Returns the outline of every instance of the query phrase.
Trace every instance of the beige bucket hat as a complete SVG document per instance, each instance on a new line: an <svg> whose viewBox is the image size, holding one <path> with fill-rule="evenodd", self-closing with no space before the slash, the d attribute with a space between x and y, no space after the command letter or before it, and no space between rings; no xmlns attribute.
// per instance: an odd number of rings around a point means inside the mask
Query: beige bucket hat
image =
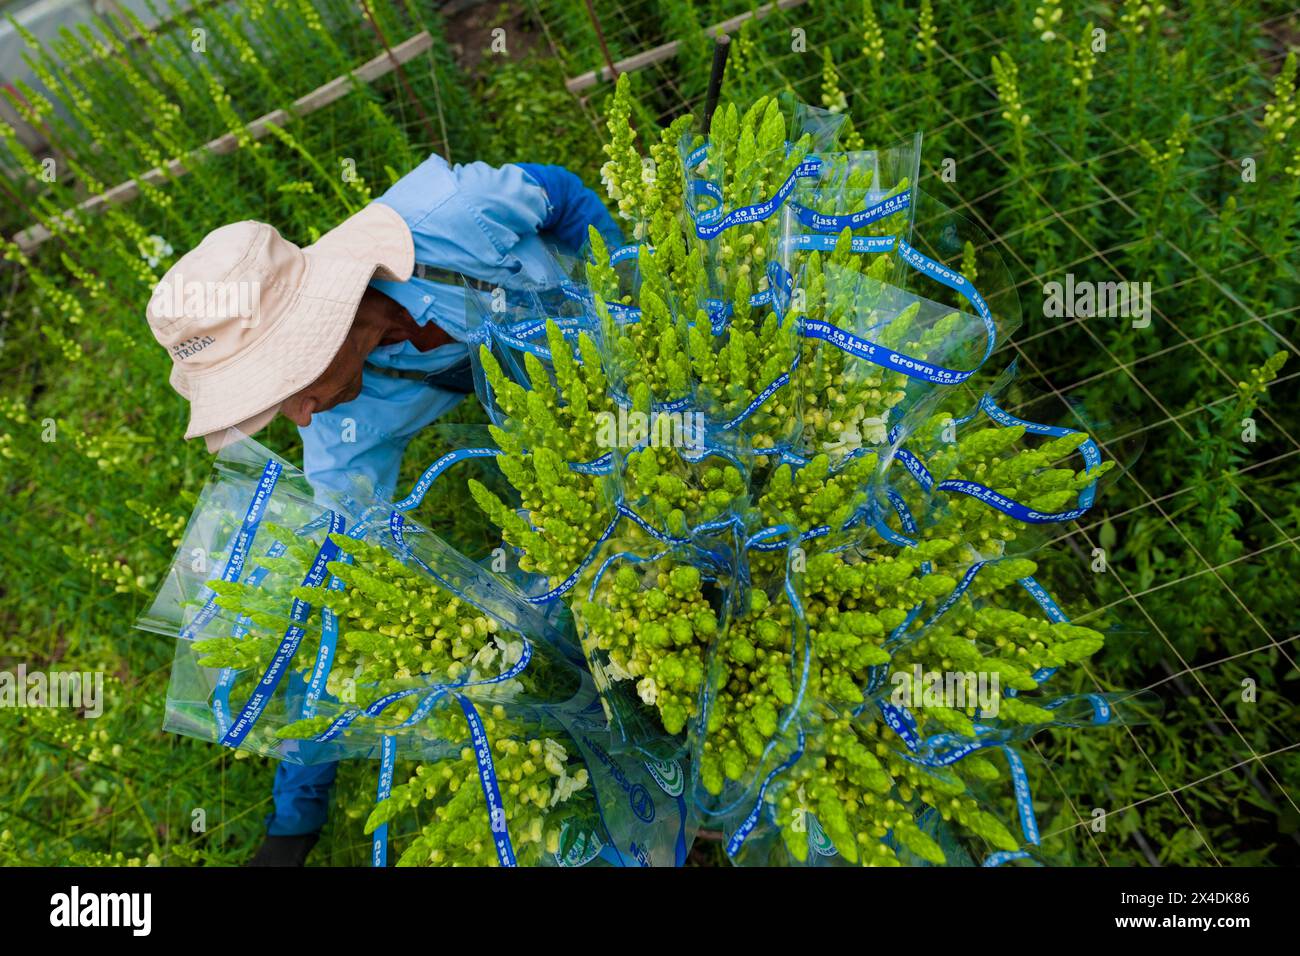
<svg viewBox="0 0 1300 956"><path fill-rule="evenodd" d="M174 359L169 383L191 404L186 439L204 436L211 451L269 424L283 401L319 377L331 363L347 336L363 294L372 277L405 282L412 275L414 251L411 233L398 212L380 203L372 203L304 249L283 238L273 226L251 220L230 224L214 230L170 268L154 291L146 311L151 331Z"/></svg>

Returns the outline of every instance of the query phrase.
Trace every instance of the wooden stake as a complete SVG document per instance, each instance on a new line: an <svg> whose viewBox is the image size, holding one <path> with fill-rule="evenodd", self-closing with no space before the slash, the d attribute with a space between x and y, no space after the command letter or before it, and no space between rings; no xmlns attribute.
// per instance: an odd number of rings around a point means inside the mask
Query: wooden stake
<svg viewBox="0 0 1300 956"><path fill-rule="evenodd" d="M600 82L614 78L620 73L638 70L675 56L680 51L681 41L674 40L608 65L597 71L592 71L566 80L566 89L575 94L594 86ZM731 33L747 20L764 18L772 13L803 5L808 0L777 0L751 11L736 16L705 29L705 34L712 37Z"/></svg>
<svg viewBox="0 0 1300 956"><path fill-rule="evenodd" d="M369 83L429 50L433 43L430 33L423 31L378 55L347 74L339 76L296 100L288 110L278 109L247 123L246 132L255 140L266 136L269 125L284 126L296 118L301 118L334 103L351 92L353 80ZM106 206L129 202L139 195L140 183L159 184L189 172L184 163L208 155L225 155L236 151L240 146L234 133L228 133L210 141L181 158L169 161L165 167L156 167L134 178L109 189L60 214L57 218L71 218L77 213L95 212ZM51 231L43 225L35 225L14 235L13 240L26 254L52 237Z"/></svg>

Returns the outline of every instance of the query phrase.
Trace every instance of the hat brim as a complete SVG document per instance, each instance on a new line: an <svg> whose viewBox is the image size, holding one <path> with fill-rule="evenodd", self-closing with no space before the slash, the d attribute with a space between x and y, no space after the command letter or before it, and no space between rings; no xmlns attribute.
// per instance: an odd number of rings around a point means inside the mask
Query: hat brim
<svg viewBox="0 0 1300 956"><path fill-rule="evenodd" d="M395 209L374 202L302 250L306 266L293 304L272 328L247 349L221 365L197 374L184 374L174 367L170 383L190 401L191 414L185 438L224 433L230 427L249 435L270 423L282 402L318 378L329 367L348 334L367 286L374 277L405 281L412 274L414 251L410 230Z"/></svg>
<svg viewBox="0 0 1300 956"><path fill-rule="evenodd" d="M258 414L249 419L223 430L206 434L204 438L209 452L215 454L227 446L254 434L271 423L279 412L281 406L277 405Z"/></svg>
<svg viewBox="0 0 1300 956"><path fill-rule="evenodd" d="M397 211L379 201L371 203L336 227L326 233L315 243L305 248L304 253L374 262L376 269L376 276L381 279L403 282L411 278L414 266L414 242L409 227Z"/></svg>
<svg viewBox="0 0 1300 956"><path fill-rule="evenodd" d="M273 328L231 360L202 373L185 375L185 384L190 394L190 421L185 435L187 439L233 427L266 412L317 379L330 365L352 326L362 296L376 269L372 263L308 256L303 282L296 298Z"/></svg>

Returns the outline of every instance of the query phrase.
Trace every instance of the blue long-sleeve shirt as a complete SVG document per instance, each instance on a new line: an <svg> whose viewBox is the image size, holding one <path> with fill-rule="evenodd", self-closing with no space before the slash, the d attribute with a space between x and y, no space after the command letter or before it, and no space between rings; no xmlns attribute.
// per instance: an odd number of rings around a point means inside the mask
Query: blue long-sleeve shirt
<svg viewBox="0 0 1300 956"><path fill-rule="evenodd" d="M483 163L453 166L433 155L377 199L398 212L412 232L417 261L491 282L503 282L521 272L538 281L549 277L556 264L544 244L548 240L576 254L586 241L588 224L594 225L612 245L620 241L619 230L599 200L575 175L561 167L525 164L491 167ZM460 394L365 369L358 398L313 416L310 426L301 430L306 475L316 491L348 491L354 476L367 477L381 496L393 498L402 455L413 436L462 400ZM464 291L458 287L419 279L403 283L375 281L371 284L403 305L418 323L436 322L456 341L424 353L408 342L375 348L368 357L367 364L381 368L437 373L462 362L467 357ZM325 822L335 765L297 766L282 762L276 774L274 812L268 820L268 832L279 835L318 832Z"/></svg>
<svg viewBox="0 0 1300 956"><path fill-rule="evenodd" d="M525 163L515 164L541 185L549 201L549 213L540 228L541 235L552 237L557 244L576 254L581 251L588 239L588 227L593 224L606 239L612 239L615 244L621 240L619 229L600 199L575 174L560 166Z"/></svg>
<svg viewBox="0 0 1300 956"><path fill-rule="evenodd" d="M601 202L572 172L557 166L513 163L494 168L482 162L453 166L434 154L376 199L398 212L411 230L417 262L469 275L490 283L504 283L522 273L536 282L556 278L554 260L544 244L548 240L576 254L586 241L589 223L614 245L620 241L619 229ZM347 491L354 476L368 477L378 495L393 498L402 456L412 437L455 406L464 395L365 369L359 397L313 416L310 426L301 429L306 477L318 491ZM415 278L405 283L376 280L370 284L403 305L419 325L436 321L455 341L424 353L408 342L375 348L366 361L377 368L438 373L463 362L468 353L464 290L456 286Z"/></svg>

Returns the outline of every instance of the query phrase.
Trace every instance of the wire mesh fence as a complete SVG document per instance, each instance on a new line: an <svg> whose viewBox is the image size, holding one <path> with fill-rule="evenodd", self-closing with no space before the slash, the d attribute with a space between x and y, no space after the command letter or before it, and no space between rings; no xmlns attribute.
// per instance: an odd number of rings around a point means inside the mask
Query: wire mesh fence
<svg viewBox="0 0 1300 956"><path fill-rule="evenodd" d="M1294 355L1295 300L1262 301L1238 285L1250 267L1277 267L1294 254L1290 246L1266 249L1238 223L1229 223L1222 238L1247 252L1243 260L1206 266L1158 223L1144 224L1137 206L1146 196L1142 184L1102 179L1098 167L1144 163L1137 141L1114 128L1121 105L1092 112L1084 143L1035 126L1030 133L1045 161L1029 172L1018 166L1000 141L998 90L982 63L1015 42L974 17L959 19L960 50L948 48L948 37L935 39L929 55L942 73L941 95L927 97L922 185L980 225L1011 269L1027 320L1002 357L1015 356L1027 377L1057 400L1028 418L1084 424L1076 398L1124 393L1131 396L1127 422L1110 441L1118 448L1137 439L1190 459L1203 444L1210 417L1235 399L1244 356L1258 359L1278 349ZM1158 847L1187 831L1191 860L1225 863L1197 819L1239 820L1243 802L1265 808L1280 822L1274 834L1267 825L1252 833L1250 851L1276 839L1295 846L1297 737L1285 695L1246 717L1231 703L1262 670L1282 682L1294 680L1297 624L1285 601L1258 608L1253 593L1265 576L1282 583L1296 570L1296 526L1284 494L1297 454L1295 427L1265 405L1258 409L1266 435L1245 458L1195 486L1166 462L1140 457L1125 471L1119 499L1054 540L1086 564L1119 534L1150 535L1159 551L1185 555L1179 566L1153 572L1121 557L1108 563L1098 606L1081 620L1107 613L1121 617L1135 640L1156 645L1142 671L1101 661L1088 674L1097 690L1112 690L1140 675L1146 688L1161 691L1169 709L1162 727L1126 729L1101 760L1137 773L1124 787L1139 798L1113 806L1105 793L1090 794L1153 864L1163 860ZM815 4L784 11L750 25L761 77L754 85L786 86L815 104L826 91L828 71L856 119L865 119L880 142L902 140L916 121L914 110L895 110L870 88L859 5ZM1230 155L1244 125L1258 131L1262 107L1234 104L1222 92L1283 68L1284 44L1259 49L1244 40L1294 25L1294 12L1260 16L1215 40L1214 67L1195 74L1186 100L1213 104L1192 121L1187 137L1201 149L1172 184L1207 218L1218 217L1227 179L1235 177L1242 157ZM1054 321L1035 313L1047 284L1074 270L1104 281L1126 281L1126 252L1155 240L1174 263L1152 291L1152 327L1123 337L1078 315ZM1049 748L1047 774L1069 812L1046 838L1072 840L1081 862L1109 863L1091 810L1049 766L1074 754ZM668 114L699 108L703 94L681 78L704 73L698 61L656 64L639 88ZM1169 606L1206 606L1205 591L1214 591L1229 614L1221 641L1170 640ZM1212 544L1216 529L1202 525L1195 505L1227 493L1243 501L1241 552L1219 559ZM628 55L639 18L654 15L632 3L607 17L591 11L615 58ZM1171 771L1152 758L1178 743L1168 728L1195 728L1202 746ZM1067 255L1030 261L1019 246L1048 229L1067 234ZM1016 191L1032 194L1036 217L999 230L996 213ZM1133 58L1100 56L1094 83L1123 89ZM578 13L535 5L539 15L560 25L547 36L573 36L583 29ZM1131 224L1130 235L1116 243L1095 240L1095 223L1113 218ZM1053 180L1087 180L1091 194L1080 203L1055 195ZM1223 305L1210 320L1186 321L1188 304L1218 299ZM964 175L944 176L944 161L960 171L983 168L993 174L972 190ZM1274 387L1287 388L1300 371L1280 375ZM1163 30L1175 37L1188 19L1177 19ZM814 51L833 50L830 65Z"/></svg>
<svg viewBox="0 0 1300 956"><path fill-rule="evenodd" d="M920 187L982 228L1010 271L1025 323L989 364L1016 360L1029 391L1011 410L1037 421L1105 426L1102 445L1126 467L1094 512L1052 538L1054 578L1081 598L1079 620L1117 622L1104 654L1084 669L1088 689L1156 691L1166 706L1160 721L1081 739L1049 734L1036 739L1035 794L1045 812L1044 851L1065 861L1085 864L1294 862L1300 854L1300 738L1294 722L1297 636L1293 581L1300 575L1296 402L1297 353L1294 233L1271 227L1270 207L1244 178L1244 159L1263 160L1265 104L1295 35L1297 14L1284 8L1182 3L1160 15L1131 2L1086 13L1108 30L1107 49L1092 58L1089 103L1078 111L1065 65L1088 21L1073 14L1049 41L1024 3L996 12L976 3L938 4L930 33L909 4L875 4L885 59L875 60L862 2L814 2L769 10L739 30L725 92L739 99L782 87L819 106L844 102L866 142L898 142L920 127L925 135ZM284 212L316 176L309 162L352 158L368 183L382 183L386 168L435 148L467 161L515 124L527 132L532 121L476 113L476 96L502 66L484 56L473 79L458 75L451 49L461 28L411 4L370 3L373 28L348 4L315 4L332 21L351 25L302 49L289 4L260 20L267 64L280 43L301 57L300 72L264 75L223 45L213 74L232 77L227 92L244 122L380 52L422 28L435 34L434 50L292 127L300 147L268 145L280 170L272 182L265 157L241 150L220 159L202 188L173 191L177 239L214 226L212 187L247 194L217 207L229 215ZM149 751L112 755L117 741L86 741L80 750L38 733L39 780L61 803L34 817L31 785L6 798L7 813L49 826L50 852L82 846L89 834L131 832L129 846L163 853L245 842L268 807L249 762L175 742L193 779L220 779L222 791L212 828L197 833L177 823L200 798L162 783L141 794ZM473 42L491 43L493 22L540 37L533 55L559 63L561 81L677 40L677 52L636 72L637 92L657 120L701 107L710 49L705 27L750 10L748 3L529 1L480 13ZM1125 319L1046 315L1045 287L1068 274L1096 282L1150 281L1150 326L1137 330ZM69 128L70 159L107 186L138 173L140 153L104 153ZM149 725L149 689L166 683L167 664L121 638L141 734ZM591 180L599 163L601 83L582 91L565 132L592 149L580 165ZM1032 123L1018 135L1003 117L1007 95L987 64L1007 50L1021 58L1020 91ZM4 618L56 660L70 630L58 612L20 623L23 611L6 607ZM121 592L101 585L75 599L81 621L129 620ZM1277 350L1291 357L1263 402L1243 403L1240 382ZM58 608L66 602L59 578L40 565L26 578L25 608ZM29 536L80 509L22 493L14 500L38 505L12 525ZM32 391L44 388L48 370L9 347L2 368ZM148 523L120 521L114 554L138 554L158 532ZM353 820L337 820L332 862L364 861ZM182 54L187 28L227 35L222 12L204 10L164 41ZM17 173L9 179L24 208L6 210L5 227L27 225L38 202ZM225 131L217 114L186 125L191 147ZM94 747L103 747L93 782L109 799L90 801L81 775ZM388 118L393 137L358 137L376 107ZM156 47L126 54L141 75L157 75ZM328 197L296 222L300 229L341 205ZM104 122L129 131L129 105ZM342 783L359 793L371 784L359 776ZM121 352L137 348L141 336L128 332ZM202 98L201 72L186 79Z"/></svg>

